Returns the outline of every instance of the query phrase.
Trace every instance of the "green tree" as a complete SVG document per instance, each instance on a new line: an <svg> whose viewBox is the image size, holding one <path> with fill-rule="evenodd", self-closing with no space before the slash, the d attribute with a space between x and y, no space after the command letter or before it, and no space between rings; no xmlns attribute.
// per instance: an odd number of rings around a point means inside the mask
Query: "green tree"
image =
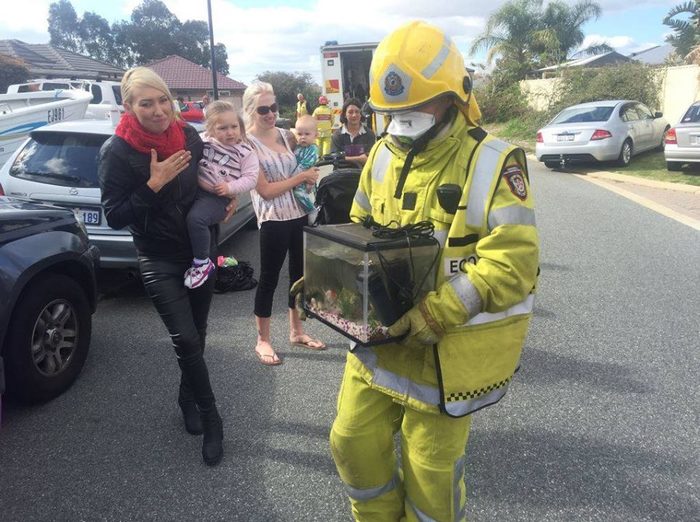
<svg viewBox="0 0 700 522"><path fill-rule="evenodd" d="M48 31L50 35L50 44L60 48L75 52L81 52L81 40L79 34L79 20L75 10L69 0L61 0L51 4L49 8L48 27Z"/></svg>
<svg viewBox="0 0 700 522"><path fill-rule="evenodd" d="M175 34L180 34L182 25L175 15L170 11L164 3L159 0L145 0L132 11L131 18L131 24L126 29L132 40L131 47L137 62L143 64L178 53L179 48L174 38Z"/></svg>
<svg viewBox="0 0 700 522"><path fill-rule="evenodd" d="M109 62L120 67L130 67L163 58L169 55L176 54L205 67L210 67L209 31L207 23L199 20L189 20L182 22L173 14L161 0L144 0L132 11L130 19L116 22L110 27L107 21L96 13L86 12L80 19L69 0L59 0L50 5L48 22L51 39L51 44L76 52L87 54L93 58ZM227 53L224 44L215 44L218 71L227 74L229 70Z"/></svg>
<svg viewBox="0 0 700 522"><path fill-rule="evenodd" d="M305 98L313 103L317 100L321 93L321 87L313 81L311 74L309 73L274 71L265 71L257 76L258 80L270 83L273 87L276 96L277 102L281 109L281 115L294 118L295 113L298 93L304 94Z"/></svg>
<svg viewBox="0 0 700 522"><path fill-rule="evenodd" d="M114 40L110 26L107 20L93 12L85 12L79 23L79 29L78 33L80 38L82 50L92 58L106 62L110 60L109 51L114 45Z"/></svg>
<svg viewBox="0 0 700 522"><path fill-rule="evenodd" d="M0 53L0 92L6 92L8 85L26 82L29 78L29 71L24 63L9 56Z"/></svg>
<svg viewBox="0 0 700 522"><path fill-rule="evenodd" d="M229 73L228 56L226 47L223 43L219 43L214 45L215 64L216 71L224 75L228 75Z"/></svg>
<svg viewBox="0 0 700 522"><path fill-rule="evenodd" d="M653 109L659 107L659 85L660 79L653 67L635 62L631 62L618 65L594 68L567 68L563 73L551 109L554 112L575 104L609 99L626 99L639 100Z"/></svg>
<svg viewBox="0 0 700 522"><path fill-rule="evenodd" d="M572 51L582 44L584 37L582 26L589 21L598 17L602 11L599 4L591 0L583 0L571 6L561 1L552 1L543 9L543 0L512 0L504 5L489 17L484 31L474 41L470 50L470 55L485 50L488 63L492 63L497 55L494 79L496 87L507 85L525 78L528 72L536 68L560 63L567 59ZM606 44L600 44L587 51L612 50Z"/></svg>
<svg viewBox="0 0 700 522"><path fill-rule="evenodd" d="M538 41L544 45L540 57L544 66L562 63L571 57L573 51L579 48L583 42L585 37L582 28L587 22L599 18L603 11L597 2L590 0L583 0L573 5L569 5L560 1L553 1L546 6L542 19L543 28L538 34ZM597 54L601 52L608 52L613 50L606 43L596 44L576 53L577 54Z"/></svg>
<svg viewBox="0 0 700 522"><path fill-rule="evenodd" d="M493 63L495 57L500 56L496 61L496 68L498 72L494 75L495 82L507 84L525 78L526 74L532 69L535 62L535 56L532 51L533 34L542 29L541 21L541 12L542 0L514 0L505 4L490 16L483 32L476 38L471 47L469 53L473 55L483 50L487 51L486 59L488 64Z"/></svg>
<svg viewBox="0 0 700 522"><path fill-rule="evenodd" d="M175 35L176 40L180 47L180 55L195 63L204 66L208 66L210 62L209 32L207 23L202 21L189 20L182 24L179 33Z"/></svg>
<svg viewBox="0 0 700 522"><path fill-rule="evenodd" d="M677 54L681 57L685 57L692 51L694 47L700 44L700 0L688 1L672 8L664 19L663 24L672 28L674 34L667 36L666 41L674 46ZM687 14L687 19L682 17Z"/></svg>

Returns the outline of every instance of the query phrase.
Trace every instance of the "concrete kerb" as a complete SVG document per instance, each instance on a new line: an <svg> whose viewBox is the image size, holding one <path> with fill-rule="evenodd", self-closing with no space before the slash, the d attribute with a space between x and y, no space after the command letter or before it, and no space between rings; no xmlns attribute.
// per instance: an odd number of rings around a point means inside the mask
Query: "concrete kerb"
<svg viewBox="0 0 700 522"><path fill-rule="evenodd" d="M625 183L629 183L644 186L690 193L700 195L700 186L688 185L680 183L674 183L648 179L640 177L620 174L606 171L599 171L584 173L570 171L572 173L598 179L615 181ZM528 161L538 161L534 155L528 155Z"/></svg>

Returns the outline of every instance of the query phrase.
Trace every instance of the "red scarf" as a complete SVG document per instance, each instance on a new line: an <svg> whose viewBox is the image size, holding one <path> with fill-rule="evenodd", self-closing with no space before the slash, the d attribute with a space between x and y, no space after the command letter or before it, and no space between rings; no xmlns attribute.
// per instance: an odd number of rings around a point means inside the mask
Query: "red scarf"
<svg viewBox="0 0 700 522"><path fill-rule="evenodd" d="M121 117L118 125L115 131L115 134L126 141L129 145L138 151L143 153L150 154L151 149L155 149L158 155L160 161L166 159L176 152L185 149L185 135L183 129L186 124L181 120L175 119L162 134L156 134L146 131L135 116L131 113L125 112Z"/></svg>

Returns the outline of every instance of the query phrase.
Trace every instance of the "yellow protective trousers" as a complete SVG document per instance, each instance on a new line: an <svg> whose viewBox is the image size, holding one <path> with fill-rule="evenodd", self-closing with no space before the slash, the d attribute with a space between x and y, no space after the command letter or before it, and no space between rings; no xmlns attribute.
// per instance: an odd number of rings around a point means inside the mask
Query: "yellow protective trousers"
<svg viewBox="0 0 700 522"><path fill-rule="evenodd" d="M325 155L331 153L331 136L322 136L320 133L316 140L316 144L319 150L319 158L321 158Z"/></svg>
<svg viewBox="0 0 700 522"><path fill-rule="evenodd" d="M330 434L331 450L341 479L345 485L349 495L355 520L379 522L414 521L466 521L466 489L464 481L465 455L471 416L453 418L443 414L424 412L403 406L384 393L371 387L358 370L356 357L349 356L347 361L338 399L338 412ZM398 430L401 435L402 469L398 469L393 436Z"/></svg>

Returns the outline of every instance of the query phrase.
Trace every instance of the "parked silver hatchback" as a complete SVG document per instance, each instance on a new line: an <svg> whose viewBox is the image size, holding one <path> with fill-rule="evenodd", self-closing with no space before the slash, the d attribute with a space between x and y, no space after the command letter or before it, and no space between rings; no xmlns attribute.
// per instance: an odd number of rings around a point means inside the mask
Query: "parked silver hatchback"
<svg viewBox="0 0 700 522"><path fill-rule="evenodd" d="M136 252L131 235L127 229L115 230L108 226L101 203L101 194L97 176L98 156L101 145L115 132L110 120L79 120L41 127L32 133L0 170L0 195L4 194L73 209L85 223L91 242L100 249L100 266L106 268L137 268ZM219 226L219 244L224 241L249 222L254 223L254 213L249 193L240 194L237 211L228 223Z"/></svg>
<svg viewBox="0 0 700 522"><path fill-rule="evenodd" d="M538 131L536 138L536 158L550 168L556 168L573 162L616 161L619 166L627 166L633 156L644 151L657 148L662 151L664 143L664 134L670 127L661 112L652 113L650 109L640 102L629 100L606 100L575 105L562 110L549 124Z"/></svg>
<svg viewBox="0 0 700 522"><path fill-rule="evenodd" d="M666 135L664 153L668 171L680 171L685 163L695 164L700 163L700 100L691 105L681 119L679 123L669 130Z"/></svg>

